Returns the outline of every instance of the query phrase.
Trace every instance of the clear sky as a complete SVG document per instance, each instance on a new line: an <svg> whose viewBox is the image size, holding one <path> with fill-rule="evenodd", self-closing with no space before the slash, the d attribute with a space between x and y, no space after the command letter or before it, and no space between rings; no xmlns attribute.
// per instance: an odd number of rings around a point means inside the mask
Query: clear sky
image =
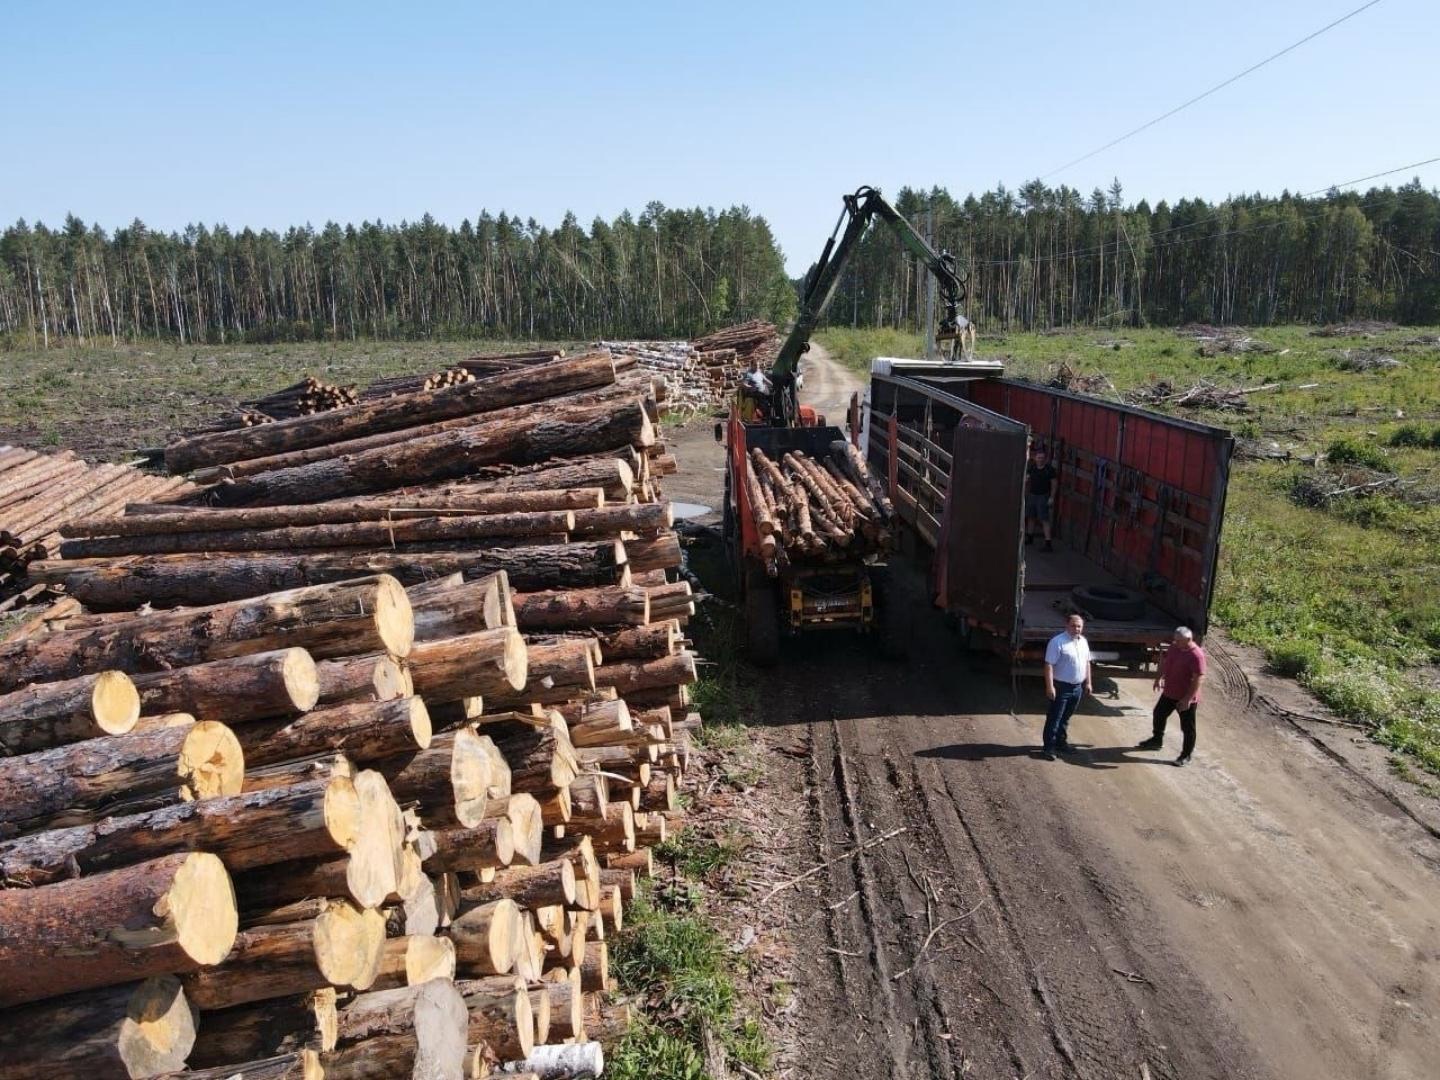
<svg viewBox="0 0 1440 1080"><path fill-rule="evenodd" d="M1362 0L1041 0L899 6L831 0L693 2L347 3L20 3L0 5L0 219L60 222L67 211L110 228L137 217L167 231L193 221L255 227L417 217L427 211L451 225L488 207L555 224L568 208L584 223L657 199L672 206L745 204L771 219L793 273L810 263L833 225L841 194L867 182L886 190L940 184L959 194L1041 176L1315 30ZM1119 176L1128 198L1308 190L1440 154L1440 0L1389 0L1129 142L1054 177L1086 192ZM1440 166L1429 166L1421 179L1440 185Z"/></svg>

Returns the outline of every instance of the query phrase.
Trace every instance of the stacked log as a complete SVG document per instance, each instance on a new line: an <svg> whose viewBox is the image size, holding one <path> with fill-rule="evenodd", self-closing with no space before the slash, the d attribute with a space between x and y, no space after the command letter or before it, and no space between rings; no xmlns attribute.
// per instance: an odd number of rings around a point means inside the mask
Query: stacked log
<svg viewBox="0 0 1440 1080"><path fill-rule="evenodd" d="M38 1037L6 1072L11 1042L0 1032L0 1077L91 1073L122 1076L480 1076L499 1064L563 1075L566 1060L593 1067L601 1053L588 1028L616 1037L621 1019L597 997L611 986L603 936L618 929L635 873L668 830L696 716L685 711L696 669L682 630L694 607L688 584L669 580L680 555L653 455L653 389L587 357L519 364L471 382L176 444L175 460L214 469L299 447L314 461L252 472L197 499L139 501L114 521L82 514L64 527L70 554L39 569L70 590L70 608L0 648L0 772L0 955L15 961L37 946L57 959L55 983L0 976L0 996ZM346 413L363 409L393 439L373 460L344 447L379 433ZM299 468L346 479L327 491L277 474ZM618 396L589 403L597 368ZM494 383L490 399L460 395Z"/></svg>
<svg viewBox="0 0 1440 1080"><path fill-rule="evenodd" d="M337 386L308 375L296 383L258 399L241 403L241 410L259 414L273 421L332 410L355 404L358 398L355 388Z"/></svg>
<svg viewBox="0 0 1440 1080"><path fill-rule="evenodd" d="M775 573L783 561L820 562L882 554L892 539L893 508L858 452L845 441L836 441L822 458L799 451L785 451L777 462L757 447L750 450L751 462L746 477L746 493L751 516L770 570Z"/></svg>
<svg viewBox="0 0 1440 1080"><path fill-rule="evenodd" d="M7 446L0 448L0 600L25 588L28 566L56 552L60 541L57 529L68 518L84 514L98 520L118 515L127 502L180 495L193 489L193 485L181 478L158 477L127 466L111 465L91 466L69 451L51 455Z"/></svg>
<svg viewBox="0 0 1440 1080"><path fill-rule="evenodd" d="M440 389L473 381L477 377L464 367L458 366L429 374L400 376L373 381L358 394L357 402L362 402Z"/></svg>

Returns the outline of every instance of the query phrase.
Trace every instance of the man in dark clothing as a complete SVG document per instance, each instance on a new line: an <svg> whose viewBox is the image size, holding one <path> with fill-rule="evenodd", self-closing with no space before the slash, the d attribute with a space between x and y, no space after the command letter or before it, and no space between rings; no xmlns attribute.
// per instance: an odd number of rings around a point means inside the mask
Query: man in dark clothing
<svg viewBox="0 0 1440 1080"><path fill-rule="evenodd" d="M1032 544L1037 524L1044 537L1043 551L1053 551L1052 535L1053 498L1057 479L1056 469L1049 459L1047 449L1037 444L1032 451L1032 458L1026 469L1025 514L1026 545Z"/></svg>
<svg viewBox="0 0 1440 1080"><path fill-rule="evenodd" d="M1196 712L1207 664L1205 653L1188 627L1178 627L1175 632L1170 646L1163 655L1153 687L1162 692L1152 714L1152 737L1138 744L1138 749L1161 750L1169 716L1178 710L1182 732L1182 751L1175 764L1182 767L1189 764L1196 742Z"/></svg>

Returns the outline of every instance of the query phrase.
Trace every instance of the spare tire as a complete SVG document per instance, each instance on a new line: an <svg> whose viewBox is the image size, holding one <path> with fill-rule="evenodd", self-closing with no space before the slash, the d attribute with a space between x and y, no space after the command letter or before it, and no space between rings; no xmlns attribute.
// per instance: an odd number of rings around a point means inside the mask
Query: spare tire
<svg viewBox="0 0 1440 1080"><path fill-rule="evenodd" d="M1074 602L1096 618L1108 620L1128 620L1143 617L1147 603L1143 594L1133 589L1116 585L1085 585L1075 587L1071 594Z"/></svg>

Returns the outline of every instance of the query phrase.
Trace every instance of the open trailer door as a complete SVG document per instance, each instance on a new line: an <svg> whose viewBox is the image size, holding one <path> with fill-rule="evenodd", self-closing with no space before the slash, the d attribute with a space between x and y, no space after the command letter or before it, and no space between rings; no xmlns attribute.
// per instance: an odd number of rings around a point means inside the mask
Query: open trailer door
<svg viewBox="0 0 1440 1080"><path fill-rule="evenodd" d="M1024 483L1028 452L1028 432L1023 425L1001 421L1002 426L986 427L964 424L956 428L936 569L937 600L946 610L964 615L972 625L1018 647L1019 619L1023 588Z"/></svg>

